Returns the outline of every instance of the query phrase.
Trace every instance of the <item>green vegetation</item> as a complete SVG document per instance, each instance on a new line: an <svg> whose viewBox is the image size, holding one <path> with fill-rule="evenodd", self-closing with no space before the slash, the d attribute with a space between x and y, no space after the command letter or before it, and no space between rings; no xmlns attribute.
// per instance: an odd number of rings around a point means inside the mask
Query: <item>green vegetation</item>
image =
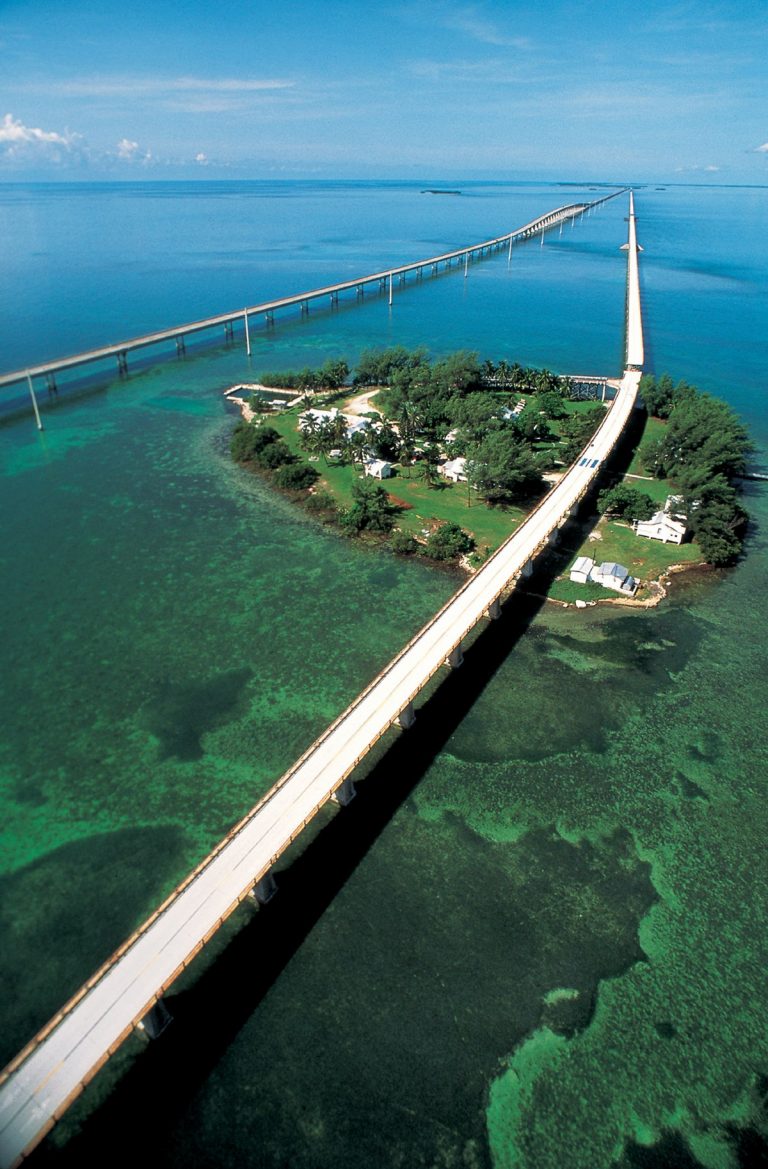
<svg viewBox="0 0 768 1169"><path fill-rule="evenodd" d="M466 468L468 480L487 503L507 503L526 498L541 492L542 476L532 451L522 435L514 427L504 431L490 431L485 438L469 447Z"/></svg>
<svg viewBox="0 0 768 1169"><path fill-rule="evenodd" d="M544 487L543 473L568 465L581 453L605 415L604 404L581 400L569 381L547 371L488 361L465 349L433 362L424 349L395 348L364 351L351 378L355 386L381 386L364 426L351 431L344 414L325 411L295 409L271 416L270 422L237 423L232 439L232 457L272 478L276 486L299 495L307 509L351 535L389 536L389 546L400 554L453 560L475 550L470 561L476 566L506 539ZM664 376L641 381L644 400L657 416L650 417L626 478L602 491L597 502L609 521L601 534L620 546L615 552L601 545L600 559L616 559L646 581L673 563L703 558L713 564L728 564L739 554L746 515L738 503L734 480L743 470L749 446L745 430L728 406L687 384ZM627 524L650 517L672 494L679 495L695 544L647 547L652 541L639 541ZM319 404L335 399L351 372L346 362L329 360L318 370L261 375L263 381L312 393ZM385 459L394 465L394 492L361 474L370 458ZM465 482L450 482L439 470L443 461L463 457Z"/></svg>
<svg viewBox="0 0 768 1169"><path fill-rule="evenodd" d="M686 515L693 538L699 545L705 560L714 565L728 565L738 557L748 516L739 503L734 481L744 471L751 446L746 430L736 415L726 403L684 382L674 385L667 374L657 381L650 377L641 379L641 390L648 409L667 419L667 425L654 441L646 447L644 458L656 478L669 478L682 498L682 510Z"/></svg>
<svg viewBox="0 0 768 1169"><path fill-rule="evenodd" d="M350 534L357 535L364 531L379 533L388 533L393 528L397 509L391 502L385 488L370 478L363 478L353 485L352 490L353 503L351 508L341 515L340 523L344 531Z"/></svg>
<svg viewBox="0 0 768 1169"><path fill-rule="evenodd" d="M335 361L329 358L318 370L306 367L298 371L272 371L260 373L259 382L270 387L284 389L293 389L301 393L308 393L337 390L346 383L350 371L346 361Z"/></svg>
<svg viewBox="0 0 768 1169"><path fill-rule="evenodd" d="M429 534L426 543L425 554L432 559L440 561L453 560L471 551L474 547L475 541L454 522L448 522L441 525Z"/></svg>
<svg viewBox="0 0 768 1169"><path fill-rule="evenodd" d="M236 426L232 436L230 449L233 457L237 462L259 468L263 472L270 473L275 485L284 490L305 491L312 486L319 477L318 472L310 465L299 460L275 428L263 423L239 421Z"/></svg>
<svg viewBox="0 0 768 1169"><path fill-rule="evenodd" d="M617 516L630 522L634 520L648 520L657 509L653 499L647 494L622 482L612 488L602 491L598 497L598 507L604 514Z"/></svg>

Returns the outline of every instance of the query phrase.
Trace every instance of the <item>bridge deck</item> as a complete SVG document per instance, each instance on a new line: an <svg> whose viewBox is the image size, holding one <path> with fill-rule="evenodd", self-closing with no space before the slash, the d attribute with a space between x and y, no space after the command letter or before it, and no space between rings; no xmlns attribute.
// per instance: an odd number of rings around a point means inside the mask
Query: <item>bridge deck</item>
<svg viewBox="0 0 768 1169"><path fill-rule="evenodd" d="M401 651L160 908L18 1056L0 1077L0 1159L10 1166L31 1150L84 1086L238 904L244 898L424 686L489 609L507 591L588 490L621 435L635 405L641 372L628 369L597 433L574 464L506 542ZM627 352L636 354L637 333L641 326L639 297L633 298L628 317Z"/></svg>
<svg viewBox="0 0 768 1169"><path fill-rule="evenodd" d="M35 365L26 369L0 374L0 387L23 382L28 377L47 376L80 366L120 356L136 350L242 320L246 316L265 315L287 307L304 304L324 297L333 297L341 293L372 283L384 281L432 266L448 263L487 249L493 249L548 229L569 218L573 218L622 192L617 192L588 204L573 204L558 208L504 235L432 257L286 297L276 299L235 311L214 316L114 343L78 354Z"/></svg>

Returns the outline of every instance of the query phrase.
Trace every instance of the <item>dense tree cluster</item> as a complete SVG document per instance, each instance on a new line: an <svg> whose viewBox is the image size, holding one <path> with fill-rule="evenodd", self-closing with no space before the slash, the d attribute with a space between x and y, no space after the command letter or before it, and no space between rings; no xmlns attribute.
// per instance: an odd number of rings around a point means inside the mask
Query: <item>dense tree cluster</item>
<svg viewBox="0 0 768 1169"><path fill-rule="evenodd" d="M342 360L327 359L318 369L307 367L297 371L270 371L261 373L259 379L261 384L275 388L293 389L300 393L325 392L337 390L345 384L350 372L348 364Z"/></svg>
<svg viewBox="0 0 768 1169"><path fill-rule="evenodd" d="M340 521L342 528L350 534L358 534L364 531L387 533L393 528L397 510L390 500L386 489L373 479L365 477L352 485L352 507L342 515Z"/></svg>
<svg viewBox="0 0 768 1169"><path fill-rule="evenodd" d="M424 550L425 555L434 560L445 561L453 560L471 551L475 545L474 539L457 524L449 521L442 524L432 531L427 538Z"/></svg>
<svg viewBox="0 0 768 1169"><path fill-rule="evenodd" d="M263 471L274 472L274 483L282 489L298 491L307 489L319 478L318 473L312 466L297 459L275 429L263 423L241 421L235 425L230 447L233 458L240 463L251 464Z"/></svg>
<svg viewBox="0 0 768 1169"><path fill-rule="evenodd" d="M598 508L607 515L615 515L629 522L633 520L645 520L650 519L657 509L656 505L648 494L630 486L624 483L620 483L613 487L600 492L598 499Z"/></svg>
<svg viewBox="0 0 768 1169"><path fill-rule="evenodd" d="M643 398L649 410L668 420L663 436L645 448L645 464L659 477L669 477L679 489L684 501L683 507L694 539L698 542L707 561L716 565L730 564L739 554L747 515L740 505L734 480L744 472L751 445L745 428L733 410L724 402L684 382L674 385L667 374L657 379L643 378L641 384Z"/></svg>

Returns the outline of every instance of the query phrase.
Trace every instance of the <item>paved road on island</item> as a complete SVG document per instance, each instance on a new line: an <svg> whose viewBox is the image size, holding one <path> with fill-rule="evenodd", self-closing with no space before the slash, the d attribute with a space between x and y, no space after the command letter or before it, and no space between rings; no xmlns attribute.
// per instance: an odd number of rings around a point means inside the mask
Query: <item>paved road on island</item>
<svg viewBox="0 0 768 1169"><path fill-rule="evenodd" d="M339 787L373 745L391 727L494 603L503 597L584 496L621 435L636 403L642 360L642 331L633 204L630 200L627 305L626 369L616 396L595 436L565 475L505 543L398 654L156 912L17 1057L0 1077L0 1163L9 1167L30 1151L199 950Z"/></svg>

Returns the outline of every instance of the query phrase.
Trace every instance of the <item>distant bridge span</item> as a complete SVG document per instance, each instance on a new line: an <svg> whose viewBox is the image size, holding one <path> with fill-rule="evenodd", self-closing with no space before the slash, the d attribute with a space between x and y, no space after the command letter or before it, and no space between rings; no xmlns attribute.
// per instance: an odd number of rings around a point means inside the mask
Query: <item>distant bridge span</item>
<svg viewBox="0 0 768 1169"><path fill-rule="evenodd" d="M79 367L114 358L120 372L127 372L128 353L167 342L175 341L177 353L184 353L186 337L218 327L223 327L227 336L232 337L235 324L243 324L247 346L250 353L249 319L261 316L271 321L276 311L297 305L306 313L310 302L326 298L336 304L340 293L354 289L361 296L365 287L372 284L384 289L389 285L390 303L392 299L394 279L403 280L410 272L420 274L427 269L436 274L442 264L447 269L456 261L468 261L545 232L568 220L572 220L622 193L617 191L592 202L571 204L553 210L506 234L432 257L290 296L136 337L0 375L0 387L28 382L34 398L33 378L46 377L49 388L55 388L56 375Z"/></svg>
<svg viewBox="0 0 768 1169"><path fill-rule="evenodd" d="M5 1169L20 1162L37 1144L134 1027L160 1029L163 994L240 902L252 893L262 902L273 892L272 867L330 797L347 804L354 794L350 776L369 750L393 724L409 727L415 717L413 703L429 679L444 666L460 666L462 642L483 617L498 617L500 604L574 513L619 440L635 406L641 373L642 333L634 211L630 193L627 301L626 366L617 394L595 435L563 477L508 539L377 676L198 867L54 1017L0 1075L0 1162Z"/></svg>

